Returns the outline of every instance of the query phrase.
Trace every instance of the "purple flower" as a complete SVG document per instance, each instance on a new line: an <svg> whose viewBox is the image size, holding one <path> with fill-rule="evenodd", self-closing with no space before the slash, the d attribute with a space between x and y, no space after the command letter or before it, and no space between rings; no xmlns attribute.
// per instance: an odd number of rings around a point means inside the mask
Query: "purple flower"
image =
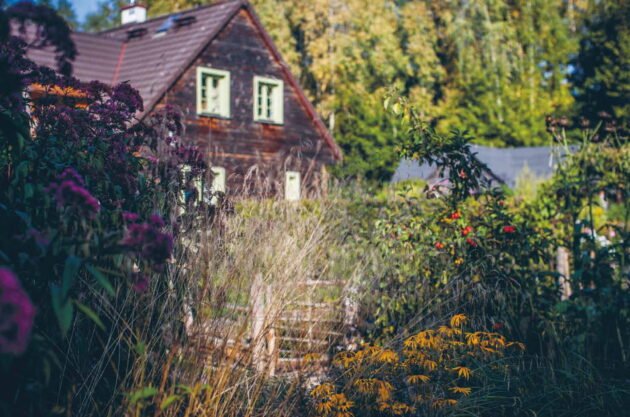
<svg viewBox="0 0 630 417"><path fill-rule="evenodd" d="M122 215L125 222L132 223L136 222L139 218L139 216L138 214L126 211L124 211Z"/></svg>
<svg viewBox="0 0 630 417"><path fill-rule="evenodd" d="M0 353L22 354L26 349L33 324L35 313L35 309L28 296L21 286L17 278L13 272L6 268L0 268Z"/></svg>
<svg viewBox="0 0 630 417"><path fill-rule="evenodd" d="M132 288L137 292L139 293L143 293L147 291L149 285L149 281L147 275L141 274L135 274L133 278L133 284Z"/></svg>
<svg viewBox="0 0 630 417"><path fill-rule="evenodd" d="M57 177L57 182L60 183L64 181L72 181L81 186L84 187L85 185L83 178L81 176L74 168L68 167Z"/></svg>
<svg viewBox="0 0 630 417"><path fill-rule="evenodd" d="M100 202L85 188L83 178L72 168L67 168L57 177L57 181L50 184L47 190L54 193L54 197L57 203L58 207L73 207L79 210L81 213L92 217L100 211Z"/></svg>
<svg viewBox="0 0 630 417"><path fill-rule="evenodd" d="M157 268L161 267L170 257L173 249L173 240L171 235L163 232L164 223L161 217L157 215L151 215L148 222L140 223L135 223L128 225L126 233L121 244L147 261L152 264L152 267Z"/></svg>
<svg viewBox="0 0 630 417"><path fill-rule="evenodd" d="M57 202L60 207L72 206L78 208L85 213L93 215L100 211L100 202L90 194L88 190L70 180L68 180L63 182L57 187L55 195Z"/></svg>

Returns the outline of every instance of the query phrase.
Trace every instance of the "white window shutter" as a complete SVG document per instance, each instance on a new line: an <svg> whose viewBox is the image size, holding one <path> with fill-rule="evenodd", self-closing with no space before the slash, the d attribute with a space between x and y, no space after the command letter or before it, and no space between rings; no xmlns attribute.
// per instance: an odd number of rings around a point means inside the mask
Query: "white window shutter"
<svg viewBox="0 0 630 417"><path fill-rule="evenodd" d="M301 182L300 173L296 171L287 171L285 174L285 199L291 201L295 201L300 200L301 190Z"/></svg>

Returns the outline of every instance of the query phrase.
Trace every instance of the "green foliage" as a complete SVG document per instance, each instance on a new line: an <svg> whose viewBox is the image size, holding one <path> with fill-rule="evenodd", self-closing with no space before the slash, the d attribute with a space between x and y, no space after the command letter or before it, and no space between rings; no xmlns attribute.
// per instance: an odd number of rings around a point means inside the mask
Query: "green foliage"
<svg viewBox="0 0 630 417"><path fill-rule="evenodd" d="M568 150L565 131L551 128L559 166L551 180L544 182L527 199L507 197L500 189L492 189L484 178L485 167L472 154L467 136L456 131L445 137L425 123L415 110L400 99L401 117L409 120L408 140L403 145L403 156L435 164L447 180L425 187L425 197L401 188L396 195L382 201L376 220L369 222L364 237L378 265L363 279L364 327L371 339L390 344L415 332L424 325L439 322L455 310L467 313L474 325L504 330L510 337L526 343L528 355L523 364L532 372L511 378L517 389L523 412L532 412L538 415L554 415L578 400L584 409L614 415L625 407L624 390L618 378L627 373L630 337L630 292L627 265L630 252L627 244L630 209L628 202L627 180L630 176L630 151L625 130L584 129L578 146ZM501 408L503 415L511 415L514 410L501 399L503 394L491 389L462 401L463 414L482 404ZM569 272L556 269L558 247L566 247L570 258ZM588 374L585 380L575 362L579 358L587 364ZM556 386L539 380L557 371ZM547 409L546 402L554 402L554 407Z"/></svg>
<svg viewBox="0 0 630 417"><path fill-rule="evenodd" d="M598 112L605 111L622 120L627 120L630 115L630 106L629 102L630 90L630 3L623 1L605 0L590 3L580 41L580 51L572 62L574 67L570 77L575 87L575 93L580 113L591 119L595 119Z"/></svg>

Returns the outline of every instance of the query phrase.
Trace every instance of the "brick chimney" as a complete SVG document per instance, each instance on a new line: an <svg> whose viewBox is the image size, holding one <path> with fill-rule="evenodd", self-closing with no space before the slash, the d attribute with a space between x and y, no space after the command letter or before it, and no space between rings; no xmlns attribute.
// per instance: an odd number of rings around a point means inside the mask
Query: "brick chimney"
<svg viewBox="0 0 630 417"><path fill-rule="evenodd" d="M121 24L123 25L133 23L141 23L145 21L147 14L147 9L145 5L135 0L130 0L129 4L121 8Z"/></svg>

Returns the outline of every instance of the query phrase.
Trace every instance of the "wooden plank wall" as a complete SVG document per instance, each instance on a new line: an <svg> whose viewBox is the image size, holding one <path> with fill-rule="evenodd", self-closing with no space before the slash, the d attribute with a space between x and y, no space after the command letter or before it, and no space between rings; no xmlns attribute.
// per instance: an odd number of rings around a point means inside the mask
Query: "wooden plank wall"
<svg viewBox="0 0 630 417"><path fill-rule="evenodd" d="M322 186L325 166L334 162L332 151L315 127L290 84L284 80L284 125L274 125L253 121L253 79L255 75L284 79L279 62L275 60L247 15L244 11L235 17L182 76L160 102L158 108L167 104L174 105L183 111L185 118L185 137L193 143L207 150L211 163L226 168L228 193L252 191L258 194L283 192L285 170L301 171L303 194L307 195L318 191ZM231 71L231 118L225 119L196 115L196 66L204 66Z"/></svg>

